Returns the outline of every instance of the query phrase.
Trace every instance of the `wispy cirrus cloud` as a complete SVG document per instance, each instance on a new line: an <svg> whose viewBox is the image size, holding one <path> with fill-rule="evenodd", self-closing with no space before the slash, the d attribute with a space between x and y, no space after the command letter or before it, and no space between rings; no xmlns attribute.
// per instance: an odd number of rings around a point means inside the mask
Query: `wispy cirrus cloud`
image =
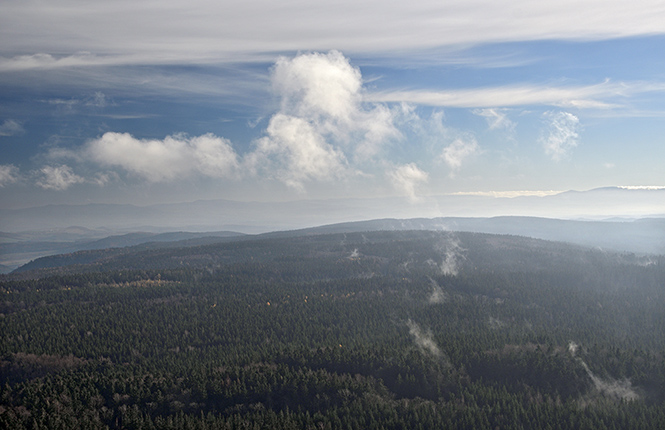
<svg viewBox="0 0 665 430"><path fill-rule="evenodd" d="M0 188L4 187L7 185L17 182L19 178L19 169L15 166L11 164L5 165L0 165Z"/></svg>
<svg viewBox="0 0 665 430"><path fill-rule="evenodd" d="M458 137L451 143L444 148L441 154L441 158L452 170L453 175L458 170L459 170L465 160L474 154L478 153L480 149L475 137L471 136L464 137Z"/></svg>
<svg viewBox="0 0 665 430"><path fill-rule="evenodd" d="M493 87L484 87L465 89L441 90L393 90L379 91L368 95L368 99L377 102L402 102L441 107L470 108L480 108L495 109L495 113L501 112L495 108L540 105L584 109L611 109L621 107L622 99L631 95L647 92L660 92L665 91L665 84L639 82L627 83L615 83L608 80L600 84L580 86L532 85L512 85Z"/></svg>
<svg viewBox="0 0 665 430"><path fill-rule="evenodd" d="M488 108L478 109L473 110L474 114L485 118L488 124L490 130L504 130L508 132L513 132L515 128L515 123L509 119L506 109Z"/></svg>
<svg viewBox="0 0 665 430"><path fill-rule="evenodd" d="M90 55L97 61L112 61L119 65L138 60L145 64L160 64L212 60L235 61L263 55L267 52L281 52L299 50L325 50L333 47L350 52L404 52L441 46L506 41L557 39L585 40L665 33L664 8L659 0L612 1L590 0L564 0L554 3L533 2L526 0L497 1L485 0L456 0L444 2L429 0L407 3L395 0L357 2L349 0L333 1L325 0L305 5L299 0L287 0L276 3L268 0L217 3L204 0L185 2L171 0L155 3L134 3L122 0L83 4L75 0L62 0L47 4L33 0L1 2L0 7L0 26L6 51L37 57L18 59L24 63L33 63L41 67L60 67L70 63L91 62ZM52 52L68 53L70 57L48 58ZM349 16L373 17L368 19L349 20ZM572 19L570 10L576 10ZM293 19L295 10L299 19Z"/></svg>
<svg viewBox="0 0 665 430"><path fill-rule="evenodd" d="M85 102L86 107L100 108L104 108L108 106L113 103L109 99L104 93L100 91L95 91Z"/></svg>
<svg viewBox="0 0 665 430"><path fill-rule="evenodd" d="M22 125L18 121L11 119L6 119L0 126L0 136L11 136L23 133L25 131Z"/></svg>
<svg viewBox="0 0 665 430"><path fill-rule="evenodd" d="M579 136L578 132L580 125L578 117L568 112L546 112L543 116L548 125L544 135L539 139L544 148L547 155L551 157L554 161L558 161L565 157L569 152L579 144Z"/></svg>
<svg viewBox="0 0 665 430"><path fill-rule="evenodd" d="M58 166L45 166L41 168L37 174L41 177L36 181L36 185L44 189L51 190L62 191L67 189L74 184L86 182L84 178L74 173L71 167L64 165Z"/></svg>
<svg viewBox="0 0 665 430"><path fill-rule="evenodd" d="M111 66L119 64L127 65L132 63L141 64L141 59L134 57L133 59L126 56L103 56L95 55L89 52L79 52L68 55L60 56L56 56L46 53L41 52L32 54L12 56L13 57L0 56L0 72L24 72L30 70L48 70L78 67L105 66Z"/></svg>

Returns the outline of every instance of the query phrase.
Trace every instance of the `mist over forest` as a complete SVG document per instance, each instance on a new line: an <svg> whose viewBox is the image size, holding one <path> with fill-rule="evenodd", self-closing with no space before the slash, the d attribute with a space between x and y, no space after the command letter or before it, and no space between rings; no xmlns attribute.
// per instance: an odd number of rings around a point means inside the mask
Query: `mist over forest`
<svg viewBox="0 0 665 430"><path fill-rule="evenodd" d="M335 428L613 428L658 429L665 425L665 260L664 254L623 252L521 236L432 229L422 220L381 220L254 235L221 233L216 237L189 237L183 232L138 245L86 250L40 258L0 278L2 339L0 424L6 428ZM122 236L99 242L120 244ZM128 236L126 241L150 239Z"/></svg>

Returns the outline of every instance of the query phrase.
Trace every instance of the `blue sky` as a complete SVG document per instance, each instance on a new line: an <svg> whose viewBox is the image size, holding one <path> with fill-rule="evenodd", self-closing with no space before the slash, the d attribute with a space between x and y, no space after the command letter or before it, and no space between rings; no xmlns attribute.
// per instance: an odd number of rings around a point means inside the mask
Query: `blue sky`
<svg viewBox="0 0 665 430"><path fill-rule="evenodd" d="M140 2L113 0L104 2L7 0L0 4L0 207L15 208L49 204L120 203L143 204L215 199L270 201L351 197L404 196L413 202L431 195L462 193L517 196L610 186L665 186L665 4L661 1L561 1L550 4L528 1L380 1L280 1L180 1Z"/></svg>

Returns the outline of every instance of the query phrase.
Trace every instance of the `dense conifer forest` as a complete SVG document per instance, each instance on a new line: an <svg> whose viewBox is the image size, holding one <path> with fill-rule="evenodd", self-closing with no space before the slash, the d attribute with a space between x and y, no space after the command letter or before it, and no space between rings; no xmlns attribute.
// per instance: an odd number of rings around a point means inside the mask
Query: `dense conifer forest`
<svg viewBox="0 0 665 430"><path fill-rule="evenodd" d="M515 236L425 231L378 232L230 240L198 246L90 251L61 256L58 264L44 264L0 279L0 429L158 429L446 429L665 429L665 256L614 253Z"/></svg>

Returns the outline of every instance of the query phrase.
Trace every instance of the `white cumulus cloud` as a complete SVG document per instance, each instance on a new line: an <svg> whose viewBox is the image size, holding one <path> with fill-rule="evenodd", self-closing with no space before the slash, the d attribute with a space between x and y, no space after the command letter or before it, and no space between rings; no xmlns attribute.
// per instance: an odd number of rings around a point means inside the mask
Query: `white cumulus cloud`
<svg viewBox="0 0 665 430"><path fill-rule="evenodd" d="M195 173L199 173L213 177L231 177L236 174L238 163L237 155L228 140L209 134L196 137L189 137L182 135L168 136L162 140L156 139L138 139L127 133L107 132L99 138L88 142L85 152L86 157L102 165L119 167L133 174L140 176L152 182L168 181Z"/></svg>
<svg viewBox="0 0 665 430"><path fill-rule="evenodd" d="M276 63L273 70L272 81L274 88L281 98L282 113L326 121L334 121L350 125L361 101L360 91L362 87L361 73L358 69L353 67L345 57L338 51L332 51L327 54L316 53L304 54L291 58L282 57Z"/></svg>
<svg viewBox="0 0 665 430"><path fill-rule="evenodd" d="M354 172L348 168L349 160L368 160L375 156L387 141L400 138L401 134L394 124L395 115L391 110L381 104L368 104L363 102L363 85L361 73L339 51L332 51L326 54L318 53L301 54L293 58L280 58L273 68L271 77L273 89L280 99L280 110L271 119L265 136L257 141L256 151L248 157L253 167L262 160L269 160L276 172L275 176L291 186L302 190L305 181L333 179Z"/></svg>
<svg viewBox="0 0 665 430"><path fill-rule="evenodd" d="M545 150L546 154L556 161L558 161L565 157L579 142L579 137L578 130L580 125L578 117L568 112L547 112L543 115L548 123L546 134L540 140Z"/></svg>
<svg viewBox="0 0 665 430"><path fill-rule="evenodd" d="M68 188L72 185L85 182L84 178L75 174L69 166L65 165L59 166L46 166L40 169L39 174L41 175L36 184L43 189L50 189L58 191L66 190Z"/></svg>
<svg viewBox="0 0 665 430"><path fill-rule="evenodd" d="M254 171L261 169L270 171L269 175L273 175L288 185L302 191L304 182L314 180L328 180L342 177L348 169L346 158L342 152L327 142L324 136L318 131L314 125L302 118L281 114L277 114L271 118L267 131L267 135L256 142L256 150L247 156L247 162Z"/></svg>

